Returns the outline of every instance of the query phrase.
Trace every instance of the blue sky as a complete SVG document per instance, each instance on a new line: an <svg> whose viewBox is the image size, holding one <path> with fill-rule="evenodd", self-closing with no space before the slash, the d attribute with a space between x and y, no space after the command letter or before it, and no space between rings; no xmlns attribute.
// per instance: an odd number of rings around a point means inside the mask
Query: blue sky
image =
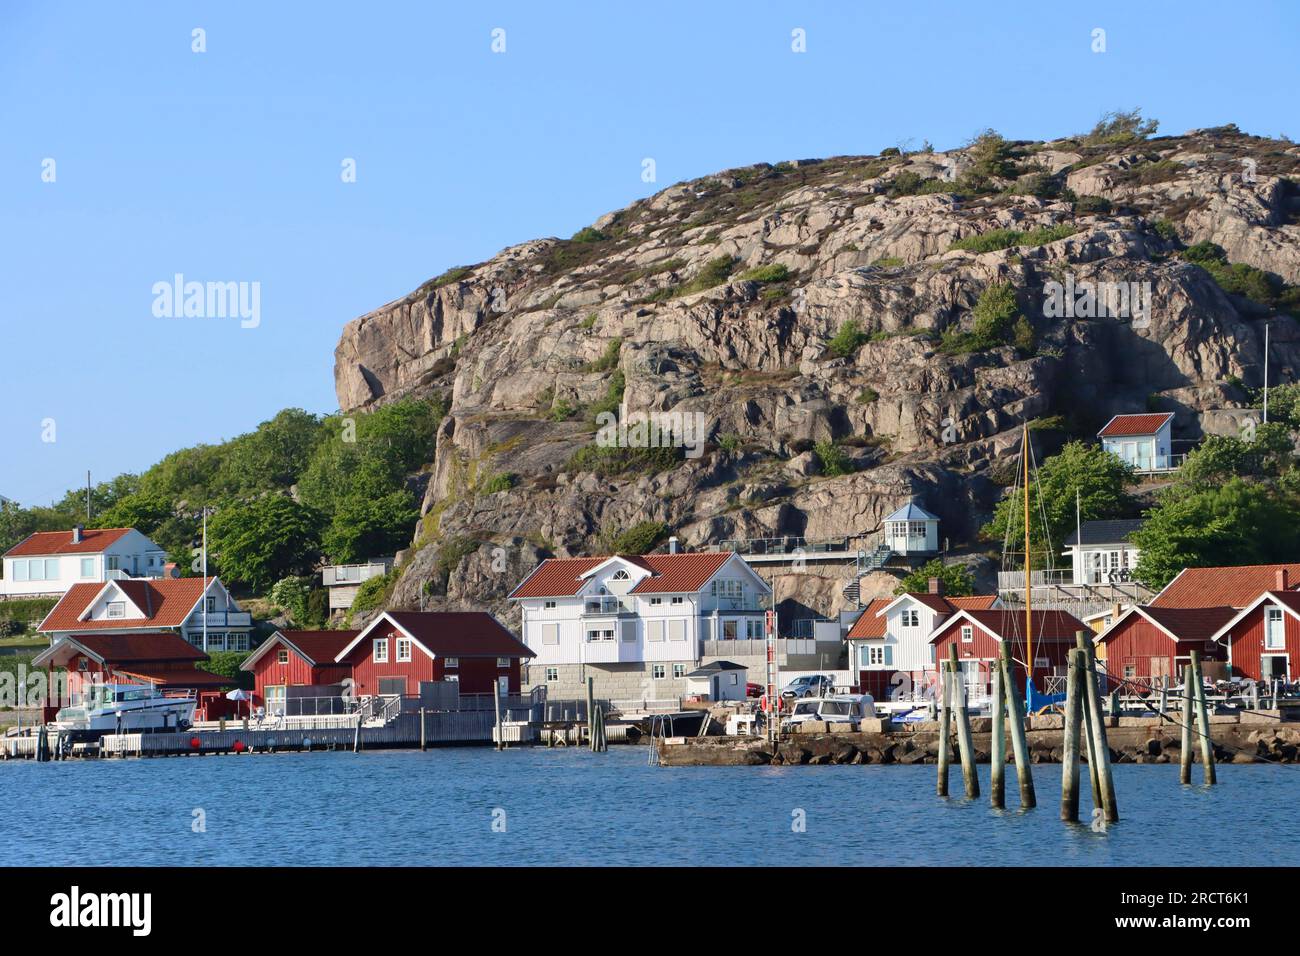
<svg viewBox="0 0 1300 956"><path fill-rule="evenodd" d="M1251 133L1300 136L1296 102L1299 6L1289 3L994 3L866 2L446 3L67 2L8 0L0 5L0 383L0 495L42 505L85 479L144 469L172 449L234 436L288 406L333 411L333 351L342 325L452 266L486 259L504 245L543 235L568 236L603 213L680 180L752 162L873 152L907 141L955 147L986 126L1013 138L1047 138L1086 130L1105 110L1140 106L1169 133L1233 121ZM152 285L178 273L193 281L260 282L260 325L242 329L238 320L154 317ZM791 52L791 30L806 30L807 53ZM357 182L341 182L343 159L356 159ZM658 182L642 183L641 162L656 161ZM505 29L506 52L491 52L493 29ZM191 51L193 29L205 30L207 52ZM1106 30L1106 52L1092 52L1093 29ZM55 160L55 182L42 182L44 160Z"/></svg>

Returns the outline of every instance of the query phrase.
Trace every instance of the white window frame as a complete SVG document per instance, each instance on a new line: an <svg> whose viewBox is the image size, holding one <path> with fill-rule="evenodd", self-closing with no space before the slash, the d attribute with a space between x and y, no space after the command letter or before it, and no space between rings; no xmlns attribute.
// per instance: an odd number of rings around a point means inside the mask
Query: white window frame
<svg viewBox="0 0 1300 956"><path fill-rule="evenodd" d="M651 664L651 677L655 680L661 680L666 679L667 670L665 664L659 663Z"/></svg>
<svg viewBox="0 0 1300 956"><path fill-rule="evenodd" d="M671 605L682 605L684 602L684 597L680 595L671 597Z"/></svg>
<svg viewBox="0 0 1300 956"><path fill-rule="evenodd" d="M372 651L372 659L374 663L387 663L389 659L388 648L388 638L375 638Z"/></svg>
<svg viewBox="0 0 1300 956"><path fill-rule="evenodd" d="M555 683L559 681L558 668L556 667L546 667L545 672L545 681L548 683Z"/></svg>
<svg viewBox="0 0 1300 956"><path fill-rule="evenodd" d="M497 668L509 668L511 665L511 658L507 657L497 657Z"/></svg>
<svg viewBox="0 0 1300 956"><path fill-rule="evenodd" d="M686 665L681 663L674 663L672 666L672 675L674 679L680 679L685 677L686 671Z"/></svg>
<svg viewBox="0 0 1300 956"><path fill-rule="evenodd" d="M84 579L89 579L95 577L95 559L92 557L84 557L80 559L80 577Z"/></svg>
<svg viewBox="0 0 1300 956"><path fill-rule="evenodd" d="M962 625L960 635L962 643L973 643L973 626L968 624L966 625Z"/></svg>
<svg viewBox="0 0 1300 956"><path fill-rule="evenodd" d="M1274 606L1265 608L1265 650L1284 650L1286 646L1285 623L1282 608Z"/></svg>
<svg viewBox="0 0 1300 956"><path fill-rule="evenodd" d="M411 662L412 642L410 638L398 637L396 640L396 662Z"/></svg>
<svg viewBox="0 0 1300 956"><path fill-rule="evenodd" d="M121 619L125 618L125 601L113 601L106 604L106 619Z"/></svg>
<svg viewBox="0 0 1300 956"><path fill-rule="evenodd" d="M288 663L289 653L287 649L279 649L277 652L277 658L276 663L279 665L287 665Z"/></svg>
<svg viewBox="0 0 1300 956"><path fill-rule="evenodd" d="M444 668L459 668L459 657L449 656L444 659Z"/></svg>

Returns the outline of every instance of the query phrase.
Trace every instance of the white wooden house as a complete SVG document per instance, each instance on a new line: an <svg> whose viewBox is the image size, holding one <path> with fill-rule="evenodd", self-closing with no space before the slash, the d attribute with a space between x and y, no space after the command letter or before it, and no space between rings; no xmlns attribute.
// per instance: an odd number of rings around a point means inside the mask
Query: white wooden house
<svg viewBox="0 0 1300 956"><path fill-rule="evenodd" d="M1174 417L1173 413L1117 414L1097 433L1104 450L1110 452L1139 472L1167 471L1176 468L1179 463L1172 454L1171 425Z"/></svg>
<svg viewBox="0 0 1300 956"><path fill-rule="evenodd" d="M129 528L87 529L77 526L68 531L34 533L6 552L3 558L3 578L0 582L0 597L62 596L76 583L98 583L121 578L156 578L164 576L166 555L163 549L137 530Z"/></svg>
<svg viewBox="0 0 1300 956"><path fill-rule="evenodd" d="M935 677L935 665L930 637L935 629L949 617L961 610L985 610L1000 607L997 595L943 596L939 581L932 579L929 591L922 593L905 593L892 598L877 598L866 606L847 634L850 670L857 678L861 690L882 701L921 692Z"/></svg>
<svg viewBox="0 0 1300 956"><path fill-rule="evenodd" d="M509 597L520 605L523 641L537 656L528 664L524 687L545 686L550 697L579 698L585 695L585 678L593 676L596 695L611 699L669 699L689 693L687 674L699 668L704 641L757 640L763 637L771 589L735 552L700 552L555 559L546 559L521 582Z"/></svg>
<svg viewBox="0 0 1300 956"><path fill-rule="evenodd" d="M884 543L893 552L900 555L919 554L936 554L940 548L938 534L939 518L924 509L913 499L884 519Z"/></svg>
<svg viewBox="0 0 1300 956"><path fill-rule="evenodd" d="M1065 541L1066 549L1065 556L1070 559L1072 570L1072 583L1076 585L1106 585L1131 581L1140 553L1129 539L1144 524L1141 519L1127 520L1102 520L1083 522Z"/></svg>

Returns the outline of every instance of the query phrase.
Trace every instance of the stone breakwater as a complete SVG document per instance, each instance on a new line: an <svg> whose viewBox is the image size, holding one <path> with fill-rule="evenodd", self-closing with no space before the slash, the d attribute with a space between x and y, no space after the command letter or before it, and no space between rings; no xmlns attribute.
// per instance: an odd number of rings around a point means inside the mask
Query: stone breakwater
<svg viewBox="0 0 1300 956"><path fill-rule="evenodd" d="M774 749L763 737L670 738L659 743L661 764L669 766L822 765L827 764L931 764L937 762L939 736L937 723L926 722L909 729L896 728L887 721L866 721L854 732L834 732L821 725L784 737ZM1300 762L1300 723L1281 722L1275 714L1257 713L1211 717L1211 733L1217 761L1225 763ZM1107 718L1107 735L1113 763L1177 763L1181 744L1181 726L1155 718ZM1033 763L1060 763L1063 736L1059 717L1033 717L1027 736ZM972 719L973 740L977 762L988 763L991 746L988 718ZM1193 745L1199 762L1199 738L1193 738Z"/></svg>

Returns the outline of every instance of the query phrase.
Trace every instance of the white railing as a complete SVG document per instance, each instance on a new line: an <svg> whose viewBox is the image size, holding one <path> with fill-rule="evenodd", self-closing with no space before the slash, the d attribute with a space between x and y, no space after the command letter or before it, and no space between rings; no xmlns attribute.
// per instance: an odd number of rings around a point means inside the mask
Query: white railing
<svg viewBox="0 0 1300 956"><path fill-rule="evenodd" d="M357 584L374 577L378 577L388 573L393 563L392 558L364 563L327 566L322 568L322 584L327 587L344 584Z"/></svg>
<svg viewBox="0 0 1300 956"><path fill-rule="evenodd" d="M207 627L232 627L251 626L252 622L251 612L243 611L198 611L191 615L189 622L190 628L202 628L206 619Z"/></svg>
<svg viewBox="0 0 1300 956"><path fill-rule="evenodd" d="M620 598L612 596L584 597L583 606L583 615L607 615L623 613L631 613L630 609L625 606Z"/></svg>

